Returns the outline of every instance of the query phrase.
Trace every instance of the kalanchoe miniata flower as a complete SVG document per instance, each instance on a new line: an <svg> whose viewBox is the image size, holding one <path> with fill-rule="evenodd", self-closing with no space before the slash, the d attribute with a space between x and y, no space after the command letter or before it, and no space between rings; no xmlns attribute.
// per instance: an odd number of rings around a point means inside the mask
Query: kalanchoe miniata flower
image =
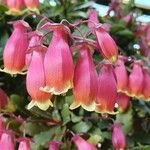
<svg viewBox="0 0 150 150"><path fill-rule="evenodd" d="M143 82L144 78L142 69L141 64L141 62L137 61L136 60L133 64L133 67L131 72L129 76L128 89L128 95L133 97L137 97L137 98L142 96Z"/></svg>
<svg viewBox="0 0 150 150"><path fill-rule="evenodd" d="M39 0L24 0L25 4L29 10L33 11L38 12Z"/></svg>
<svg viewBox="0 0 150 150"><path fill-rule="evenodd" d="M40 36L35 34L31 39L29 46L29 50L32 51L32 54L30 63L28 67L28 69L26 81L27 90L32 99L28 106L28 109L32 108L33 106L37 106L41 109L43 110L47 110L49 106L51 106L53 105L51 101L50 102L51 95L40 90L40 86L41 87L45 86L46 82L44 68L44 59L45 53L47 48L43 46L42 45L40 42L41 41Z"/></svg>
<svg viewBox="0 0 150 150"><path fill-rule="evenodd" d="M127 16L123 17L123 21L125 22L127 26L131 24L133 16L133 13L129 13Z"/></svg>
<svg viewBox="0 0 150 150"><path fill-rule="evenodd" d="M28 46L28 40L27 31L30 27L29 26L25 21L21 20L17 21L16 20L13 24L14 30L7 42L4 49L3 57L4 65L4 69L0 71L3 71L12 75L21 74L25 66L25 56Z"/></svg>
<svg viewBox="0 0 150 150"><path fill-rule="evenodd" d="M112 134L112 143L115 150L125 150L126 145L126 141L125 136L123 132L120 124L116 123L113 125L113 127L112 131L113 129Z"/></svg>
<svg viewBox="0 0 150 150"><path fill-rule="evenodd" d="M93 145L89 143L81 137L79 135L75 135L72 139L76 146L78 150L97 150L97 148Z"/></svg>
<svg viewBox="0 0 150 150"><path fill-rule="evenodd" d="M0 112L1 110L2 109L6 106L8 102L6 93L0 88Z"/></svg>
<svg viewBox="0 0 150 150"><path fill-rule="evenodd" d="M117 81L117 88L118 92L122 91L120 92L126 92L127 91L128 83L128 76L127 71L125 65L125 59L127 59L123 56L119 56L119 57L115 66L115 73Z"/></svg>
<svg viewBox="0 0 150 150"><path fill-rule="evenodd" d="M143 98L145 99L143 100L150 101L150 73L148 69L149 68L144 68L143 71L144 78L143 85L144 85L142 91L142 97L143 95L142 99Z"/></svg>
<svg viewBox="0 0 150 150"><path fill-rule="evenodd" d="M0 141L0 150L15 150L14 140L13 137L14 139L12 132L8 131L6 131L2 133Z"/></svg>
<svg viewBox="0 0 150 150"><path fill-rule="evenodd" d="M95 32L97 41L100 51L106 60L107 60L112 63L115 63L117 60L118 51L117 46L115 42L109 34L101 27L97 27L96 29L95 27Z"/></svg>
<svg viewBox="0 0 150 150"><path fill-rule="evenodd" d="M59 150L60 144L62 143L55 141L51 141L49 144L49 150Z"/></svg>
<svg viewBox="0 0 150 150"><path fill-rule="evenodd" d="M98 89L96 103L97 104L96 107L96 112L103 113L108 113L113 114L114 112L114 107L116 102L117 94L117 85L114 72L114 69L111 64L102 64L102 66L100 70L98 81Z"/></svg>
<svg viewBox="0 0 150 150"><path fill-rule="evenodd" d="M47 51L45 55L44 61L44 65L46 80L46 86L40 89L46 92L48 92L55 95L59 95L67 92L72 86L74 70L73 60L70 48L68 42L69 42L69 38L70 30L65 26L61 24L55 24L47 23L41 28L51 31L53 31L53 35Z"/></svg>
<svg viewBox="0 0 150 150"><path fill-rule="evenodd" d="M89 111L93 111L95 108L95 103L97 92L97 75L96 71L92 58L91 49L89 45L85 43L82 44L78 46L79 54L79 58L76 65L74 75L74 82L73 80L74 86L73 91L74 97L75 99L73 103L71 104L70 109L74 109L80 106Z"/></svg>
<svg viewBox="0 0 150 150"><path fill-rule="evenodd" d="M24 0L6 0L6 4L9 10L9 11L6 12L7 14L12 15L21 15L22 13L22 11L24 8L25 7Z"/></svg>
<svg viewBox="0 0 150 150"><path fill-rule="evenodd" d="M19 145L18 150L31 150L30 142L31 140L27 138L19 138L18 141L19 141Z"/></svg>
<svg viewBox="0 0 150 150"><path fill-rule="evenodd" d="M118 93L117 99L117 103L119 108L119 111L122 112L126 111L130 103L129 102L130 99L129 96L125 95L127 94L122 93Z"/></svg>

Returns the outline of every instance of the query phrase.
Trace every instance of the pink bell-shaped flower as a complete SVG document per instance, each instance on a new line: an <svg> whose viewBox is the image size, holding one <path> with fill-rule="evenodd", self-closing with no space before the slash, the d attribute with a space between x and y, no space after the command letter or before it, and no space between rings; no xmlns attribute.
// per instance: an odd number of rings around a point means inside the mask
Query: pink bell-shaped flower
<svg viewBox="0 0 150 150"><path fill-rule="evenodd" d="M31 150L30 141L30 139L26 138L21 138L17 141L19 141L19 145L18 150Z"/></svg>
<svg viewBox="0 0 150 150"><path fill-rule="evenodd" d="M0 88L0 112L1 110L2 109L6 106L8 102L6 93Z"/></svg>
<svg viewBox="0 0 150 150"><path fill-rule="evenodd" d="M112 143L115 150L125 150L126 145L126 141L125 136L121 128L121 125L117 123L113 125L112 138Z"/></svg>
<svg viewBox="0 0 150 150"><path fill-rule="evenodd" d="M53 141L49 143L49 150L59 150L60 144L62 143L55 141Z"/></svg>
<svg viewBox="0 0 150 150"><path fill-rule="evenodd" d="M141 62L137 61L136 60L133 64L133 67L131 72L129 76L128 88L128 92L129 96L136 97L137 97L137 98L142 96L143 82L144 78L142 69L141 64Z"/></svg>
<svg viewBox="0 0 150 150"><path fill-rule="evenodd" d="M46 81L44 69L44 59L45 53L47 48L43 46L42 46L40 42L41 40L39 35L34 35L31 39L29 46L29 50L32 51L32 54L30 62L28 68L26 80L26 84L27 90L32 99L30 103L28 105L28 109L30 109L34 106L38 106L39 108L43 110L47 110L49 106L53 106L52 102L50 101L51 95L40 90L40 87L42 87L46 85Z"/></svg>
<svg viewBox="0 0 150 150"><path fill-rule="evenodd" d="M53 31L53 35L47 51L45 55L44 61L44 65L46 80L46 86L40 89L42 90L49 93L56 95L59 95L65 93L70 89L72 88L72 86L74 70L73 60L70 48L68 43L69 41L69 37L70 29L65 26L61 24L55 24L47 23L41 28L51 31Z"/></svg>
<svg viewBox="0 0 150 150"><path fill-rule="evenodd" d="M96 112L103 113L108 113L113 114L114 112L114 107L116 102L117 94L117 85L114 72L114 69L111 64L103 64L100 71L98 81L98 89L96 103Z"/></svg>
<svg viewBox="0 0 150 150"><path fill-rule="evenodd" d="M112 63L115 63L117 60L118 50L115 42L112 38L102 27L97 27L99 28L95 28L95 32L97 41L100 51L105 59Z"/></svg>
<svg viewBox="0 0 150 150"><path fill-rule="evenodd" d="M124 62L125 64L125 57L121 56L120 55L115 66L115 73L117 81L117 88L118 92L122 91L120 92L126 92L127 91L128 83L128 75Z"/></svg>
<svg viewBox="0 0 150 150"><path fill-rule="evenodd" d="M3 71L12 75L21 74L25 66L25 57L28 46L28 40L27 31L30 27L29 26L25 21L21 20L20 20L13 23L14 30L7 42L4 49L3 57L4 65L4 69L0 71Z"/></svg>
<svg viewBox="0 0 150 150"><path fill-rule="evenodd" d="M26 6L29 10L37 12L35 11L38 11L39 1L40 0L24 0Z"/></svg>
<svg viewBox="0 0 150 150"><path fill-rule="evenodd" d="M78 45L79 53L79 58L76 65L75 69L74 78L74 86L73 91L74 97L75 99L73 103L71 104L70 109L74 109L80 106L81 106L88 111L94 111L95 109L95 103L97 92L97 73L92 59L92 55L90 51L90 46L86 43L84 43L79 46Z"/></svg>
<svg viewBox="0 0 150 150"><path fill-rule="evenodd" d="M75 135L72 139L76 146L78 150L97 150L97 148L93 145L89 143L78 135Z"/></svg>
<svg viewBox="0 0 150 150"><path fill-rule="evenodd" d="M129 102L130 99L129 96L125 95L127 94L122 93L118 93L117 99L117 103L119 108L119 111L122 112L126 111L130 103Z"/></svg>
<svg viewBox="0 0 150 150"><path fill-rule="evenodd" d="M0 143L0 150L15 150L15 148L13 136L11 132L7 131L5 132L3 132L1 136Z"/></svg>
<svg viewBox="0 0 150 150"><path fill-rule="evenodd" d="M8 6L9 11L6 12L7 14L12 15L21 15L22 13L22 11L24 8L25 7L24 0L6 0L6 3L5 1L7 8Z"/></svg>

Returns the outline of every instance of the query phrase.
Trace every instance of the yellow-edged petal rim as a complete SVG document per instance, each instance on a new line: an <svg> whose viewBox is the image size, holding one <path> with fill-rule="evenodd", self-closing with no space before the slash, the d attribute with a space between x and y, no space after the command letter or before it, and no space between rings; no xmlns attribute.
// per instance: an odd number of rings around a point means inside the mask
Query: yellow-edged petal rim
<svg viewBox="0 0 150 150"><path fill-rule="evenodd" d="M36 14L40 14L40 12L38 8L29 8L28 6L27 10L33 12L38 13Z"/></svg>
<svg viewBox="0 0 150 150"><path fill-rule="evenodd" d="M14 8L12 9L11 9L7 11L6 12L7 15L11 15L15 16L22 15L24 12L20 10Z"/></svg>
<svg viewBox="0 0 150 150"><path fill-rule="evenodd" d="M77 103L75 100L70 106L69 108L72 110L77 108L81 106L82 108L88 111L94 111L95 109L95 102L92 102L90 105L86 105L82 103Z"/></svg>
<svg viewBox="0 0 150 150"><path fill-rule="evenodd" d="M72 86L71 82L68 82L64 88L60 91L59 91L53 87L45 86L46 87L41 87L40 90L46 92L46 93L50 93L56 95L60 95L65 93L69 91L68 90L72 88Z"/></svg>
<svg viewBox="0 0 150 150"><path fill-rule="evenodd" d="M26 70L25 72L13 70L10 70L6 68L2 69L0 67L0 72L4 72L10 74L12 76L16 76L18 74L22 75L26 75L27 74Z"/></svg>
<svg viewBox="0 0 150 150"><path fill-rule="evenodd" d="M32 107L36 106L42 110L45 111L49 108L49 106L53 107L53 104L50 100L50 99L47 100L43 102L40 102L36 100L30 100L32 101L28 104L27 109L31 109Z"/></svg>
<svg viewBox="0 0 150 150"><path fill-rule="evenodd" d="M104 59L109 62L114 64L115 63L116 63L118 57L116 55L112 56L113 57L106 59L108 58Z"/></svg>

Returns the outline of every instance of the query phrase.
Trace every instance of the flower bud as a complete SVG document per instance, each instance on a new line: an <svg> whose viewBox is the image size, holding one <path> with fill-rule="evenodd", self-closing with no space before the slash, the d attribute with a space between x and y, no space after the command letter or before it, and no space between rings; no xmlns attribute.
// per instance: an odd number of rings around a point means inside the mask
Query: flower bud
<svg viewBox="0 0 150 150"><path fill-rule="evenodd" d="M76 146L78 150L97 150L97 148L93 145L89 143L82 138L78 135L75 135L72 139Z"/></svg>
<svg viewBox="0 0 150 150"><path fill-rule="evenodd" d="M137 98L141 96L142 95L143 83L144 78L143 76L143 72L141 67L141 63L137 61L133 63L133 67L132 71L129 76L129 81L128 85L129 89L128 90L128 94L133 97L137 97Z"/></svg>
<svg viewBox="0 0 150 150"><path fill-rule="evenodd" d="M15 148L13 136L11 132L7 131L8 132L3 132L2 136L1 134L0 145L0 150L15 150Z"/></svg>
<svg viewBox="0 0 150 150"><path fill-rule="evenodd" d="M85 110L89 111L93 111L95 108L95 103L97 92L97 75L95 67L93 62L91 53L90 52L90 47L86 44L84 43L79 46L79 58L78 60L75 68L74 79L73 83L74 83L73 93L74 95L75 101L71 104L70 109L74 109L80 106L82 106Z"/></svg>
<svg viewBox="0 0 150 150"><path fill-rule="evenodd" d="M17 141L19 141L19 145L18 150L31 150L30 143L30 139L26 138L21 138Z"/></svg>
<svg viewBox="0 0 150 150"><path fill-rule="evenodd" d="M115 73L117 81L117 89L119 93L120 91L123 92L127 91L128 83L128 76L127 71L125 66L124 61L125 58L122 56L121 55L117 61L116 65L115 66Z"/></svg>
<svg viewBox="0 0 150 150"><path fill-rule="evenodd" d="M12 34L8 40L5 46L3 56L4 66L4 70L0 70L12 75L21 74L25 66L25 56L28 46L28 41L27 30L29 29L29 25L25 21L21 20L13 23L14 30Z"/></svg>
<svg viewBox="0 0 150 150"><path fill-rule="evenodd" d="M49 150L59 150L60 143L61 142L53 141L49 143Z"/></svg>
<svg viewBox="0 0 150 150"><path fill-rule="evenodd" d="M115 150L125 150L126 145L126 141L125 136L121 128L121 125L116 123L116 124L113 125L112 138L112 143Z"/></svg>
<svg viewBox="0 0 150 150"><path fill-rule="evenodd" d="M143 86L144 84L142 91L142 93L144 100L149 101L150 101L150 74L148 69L144 69L143 71L144 77Z"/></svg>
<svg viewBox="0 0 150 150"><path fill-rule="evenodd" d="M25 4L29 10L33 11L37 11L39 9L37 9L39 5L39 0L24 0L25 2Z"/></svg>
<svg viewBox="0 0 150 150"><path fill-rule="evenodd" d="M125 22L127 26L131 24L133 16L133 13L129 13L127 16L123 17L123 21Z"/></svg>
<svg viewBox="0 0 150 150"><path fill-rule="evenodd" d="M6 107L4 106L6 106L8 102L6 93L0 88L0 112L1 110L2 109Z"/></svg>
<svg viewBox="0 0 150 150"><path fill-rule="evenodd" d="M67 92L72 86L74 70L73 60L71 52L68 44L69 40L69 34L70 30L66 27L65 26L60 24L52 25L49 23L47 24L46 24L41 28L46 29L54 31L53 32L52 40L51 41L47 51L45 55L44 61L44 65L46 80L46 86L43 88L40 89L44 91L55 95L59 95Z"/></svg>
<svg viewBox="0 0 150 150"><path fill-rule="evenodd" d="M43 110L47 110L49 106L51 106L53 105L51 101L50 102L51 95L40 90L41 87L45 86L46 82L44 68L44 58L46 50L46 47L40 45L40 36L38 35L34 35L31 39L29 46L30 52L32 49L32 54L29 66L28 65L28 70L26 80L26 84L27 90L32 99L28 106L28 109L30 109L34 106L38 106L39 108Z"/></svg>
<svg viewBox="0 0 150 150"><path fill-rule="evenodd" d="M103 64L100 71L98 81L98 90L96 102L97 106L96 104L96 112L103 113L108 113L113 114L114 112L114 107L116 102L117 94L117 86L114 74L114 69L111 64Z"/></svg>
<svg viewBox="0 0 150 150"><path fill-rule="evenodd" d="M96 36L99 48L100 48L100 52L101 52L105 59L112 63L115 63L117 59L118 51L115 41L112 38L103 28L99 27L100 28L96 28L95 31Z"/></svg>
<svg viewBox="0 0 150 150"><path fill-rule="evenodd" d="M22 13L22 11L24 8L25 7L24 0L7 0L6 3L6 4L8 8L10 10L6 12L7 14L12 15L21 15Z"/></svg>
<svg viewBox="0 0 150 150"><path fill-rule="evenodd" d="M117 102L117 103L119 107L120 112L122 112L126 111L129 105L129 98L126 94L122 93L118 93Z"/></svg>

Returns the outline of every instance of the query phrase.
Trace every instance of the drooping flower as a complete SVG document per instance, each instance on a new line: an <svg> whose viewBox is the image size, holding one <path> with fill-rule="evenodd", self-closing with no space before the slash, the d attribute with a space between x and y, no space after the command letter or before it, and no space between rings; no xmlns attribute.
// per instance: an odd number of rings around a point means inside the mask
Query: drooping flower
<svg viewBox="0 0 150 150"><path fill-rule="evenodd" d="M21 15L22 13L22 11L24 8L25 7L24 0L7 0L6 3L7 8L8 6L9 11L6 12L7 14L12 15Z"/></svg>
<svg viewBox="0 0 150 150"><path fill-rule="evenodd" d="M26 138L20 138L19 140L18 138L19 144L18 150L31 150L30 141L30 139Z"/></svg>
<svg viewBox="0 0 150 150"><path fill-rule="evenodd" d="M133 16L133 13L129 13L127 16L123 17L123 21L125 22L127 26L131 24Z"/></svg>
<svg viewBox="0 0 150 150"><path fill-rule="evenodd" d="M34 35L31 39L31 40L29 44L29 48L31 52L32 50L32 54L29 66L28 65L28 70L26 80L26 84L27 90L32 99L30 103L28 105L28 109L32 108L33 106L37 106L41 109L43 110L47 110L49 106L51 106L53 105L51 101L50 102L51 95L40 90L40 86L41 87L45 86L46 82L44 68L44 58L46 50L46 47L42 46L42 45L40 42L40 36L38 35Z"/></svg>
<svg viewBox="0 0 150 150"><path fill-rule="evenodd" d="M12 34L8 40L5 46L3 56L4 65L4 69L0 71L3 71L12 75L21 74L25 66L25 56L28 46L28 40L27 31L29 28L29 24L22 20L18 20L20 21L15 21L13 24L14 30Z"/></svg>
<svg viewBox="0 0 150 150"><path fill-rule="evenodd" d="M117 81L117 88L118 92L122 91L120 92L126 92L127 91L128 83L128 75L125 65L125 57L121 56L120 55L115 66L115 73Z"/></svg>
<svg viewBox="0 0 150 150"><path fill-rule="evenodd" d="M60 142L54 141L53 141L49 143L49 150L59 150L60 144Z"/></svg>
<svg viewBox="0 0 150 150"><path fill-rule="evenodd" d="M126 141L125 136L123 132L120 124L116 123L113 125L112 138L112 142L113 146L115 149L116 150L125 150L126 145Z"/></svg>
<svg viewBox="0 0 150 150"><path fill-rule="evenodd" d="M29 10L33 11L38 12L39 0L24 0L25 4Z"/></svg>
<svg viewBox="0 0 150 150"><path fill-rule="evenodd" d="M125 95L127 94L122 93L118 93L117 99L117 103L119 108L119 111L123 112L126 111L129 105L129 100L130 100L129 96Z"/></svg>
<svg viewBox="0 0 150 150"><path fill-rule="evenodd" d="M115 63L117 60L118 50L115 42L112 38L102 27L97 27L99 28L95 28L95 32L97 41L100 51L106 60L107 60L112 63Z"/></svg>
<svg viewBox="0 0 150 150"><path fill-rule="evenodd" d="M8 102L6 93L0 88L0 112L1 110L2 109L6 106Z"/></svg>
<svg viewBox="0 0 150 150"><path fill-rule="evenodd" d="M75 135L72 139L76 146L78 150L97 150L97 148L93 145L89 143L81 137L79 135Z"/></svg>
<svg viewBox="0 0 150 150"><path fill-rule="evenodd" d="M83 43L78 47L79 49L79 58L76 65L74 75L74 82L73 80L74 86L73 91L74 97L75 99L73 103L71 104L70 109L74 109L80 106L81 106L85 109L89 111L93 111L95 108L95 103L97 92L97 75L96 70L94 64L92 60L92 55L90 51L90 46L87 45L89 44Z"/></svg>
<svg viewBox="0 0 150 150"><path fill-rule="evenodd" d="M1 136L4 131L5 131L5 127L4 120L1 116L0 119L0 138L1 140Z"/></svg>
<svg viewBox="0 0 150 150"><path fill-rule="evenodd" d="M141 97L145 99L143 100L150 101L150 74L148 69L146 68L144 69L143 70L144 79L143 83L144 87L143 85L142 93L143 97Z"/></svg>
<svg viewBox="0 0 150 150"><path fill-rule="evenodd" d="M142 96L143 83L144 77L143 78L143 73L141 65L141 62L137 61L136 60L133 64L133 67L131 72L129 76L128 89L128 95L133 97L137 97L137 98Z"/></svg>
<svg viewBox="0 0 150 150"><path fill-rule="evenodd" d="M114 107L116 102L117 94L117 85L114 73L114 69L111 64L103 64L100 71L98 81L98 89L96 103L96 112L103 113L108 113L113 114L114 112Z"/></svg>
<svg viewBox="0 0 150 150"><path fill-rule="evenodd" d="M68 28L61 24L55 24L47 23L41 28L45 29L49 29L47 30L53 31L53 35L47 51L45 55L44 61L44 65L46 80L46 86L40 89L46 92L48 92L55 95L59 95L67 92L72 86L74 70L73 60L71 52L69 46L68 41L69 43L69 34L70 30Z"/></svg>
<svg viewBox="0 0 150 150"><path fill-rule="evenodd" d="M0 143L0 150L15 150L15 148L13 136L11 132L9 131L5 131L7 132L3 132L1 136Z"/></svg>

